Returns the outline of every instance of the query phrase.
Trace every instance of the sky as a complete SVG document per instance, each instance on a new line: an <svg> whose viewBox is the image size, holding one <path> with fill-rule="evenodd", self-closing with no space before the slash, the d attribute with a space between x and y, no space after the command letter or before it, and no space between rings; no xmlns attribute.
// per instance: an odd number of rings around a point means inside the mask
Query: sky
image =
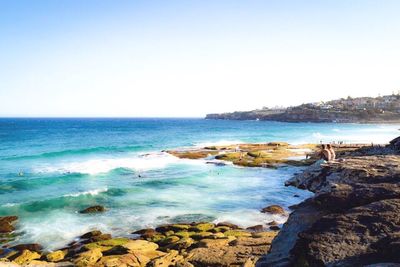
<svg viewBox="0 0 400 267"><path fill-rule="evenodd" d="M272 1L200 0L170 1L84 0L0 0L0 116L11 117L202 117L209 113L256 109L265 106L289 106L350 96L375 96L388 94L400 90L400 0L332 0L320 1L278 0Z"/></svg>

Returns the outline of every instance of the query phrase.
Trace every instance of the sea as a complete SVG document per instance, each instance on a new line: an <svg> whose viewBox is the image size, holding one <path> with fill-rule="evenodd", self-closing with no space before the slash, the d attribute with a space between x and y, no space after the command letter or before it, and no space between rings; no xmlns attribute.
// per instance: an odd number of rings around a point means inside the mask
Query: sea
<svg viewBox="0 0 400 267"><path fill-rule="evenodd" d="M277 204L287 208L311 196L310 192L284 186L284 182L294 174L301 171L302 167L280 167L276 169L239 167L229 164L222 166L208 163L211 159L190 160L176 158L164 150L255 142L285 141L294 144L329 142L383 144L400 135L400 125L386 124L289 123L261 121L240 121L164 118L1 118L0 123L0 216L19 215L16 236L12 243L39 243L50 250L62 247L83 233L95 229L118 236L128 236L135 230L170 223L201 221L221 222L227 221L246 227L266 223L273 220L283 224L285 217L260 213L260 209L268 205ZM103 205L108 210L98 214L82 214L78 211L93 205Z"/></svg>

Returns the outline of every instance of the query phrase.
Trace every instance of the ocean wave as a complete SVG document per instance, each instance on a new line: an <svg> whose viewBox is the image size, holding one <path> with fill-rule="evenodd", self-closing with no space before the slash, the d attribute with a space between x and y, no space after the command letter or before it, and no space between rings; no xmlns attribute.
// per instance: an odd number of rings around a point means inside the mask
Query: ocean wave
<svg viewBox="0 0 400 267"><path fill-rule="evenodd" d="M75 155L81 155L92 154L102 152L130 152L137 151L145 147L143 146L136 145L134 146L129 146L119 147L115 146L105 147L95 147L91 148L73 149L63 150L59 151L49 152L33 155L17 156L8 157L1 159L4 160L24 160L28 159L49 158L60 157L64 156Z"/></svg>
<svg viewBox="0 0 400 267"><path fill-rule="evenodd" d="M105 173L115 169L122 168L131 169L137 171L143 171L155 169L164 169L167 165L182 162L187 162L189 161L182 160L167 153L152 153L133 157L115 158L92 159L83 161L66 162L38 167L34 170L35 172L50 173L54 172L67 173L78 173L94 175L96 174Z"/></svg>
<svg viewBox="0 0 400 267"><path fill-rule="evenodd" d="M100 194L98 193L103 193L108 191L108 188L100 188L102 189L97 189L85 191L76 193L72 193L63 195L63 197L77 197L85 195L89 195L94 196Z"/></svg>

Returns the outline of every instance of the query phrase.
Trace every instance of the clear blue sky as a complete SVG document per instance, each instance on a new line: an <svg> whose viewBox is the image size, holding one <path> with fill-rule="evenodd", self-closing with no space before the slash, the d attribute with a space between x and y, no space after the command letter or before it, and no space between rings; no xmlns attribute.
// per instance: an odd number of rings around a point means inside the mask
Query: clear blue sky
<svg viewBox="0 0 400 267"><path fill-rule="evenodd" d="M277 1L188 1L54 0L0 0L0 116L201 116L213 112L254 109L264 106L289 105L348 96L388 94L400 88L400 1L375 0Z"/></svg>

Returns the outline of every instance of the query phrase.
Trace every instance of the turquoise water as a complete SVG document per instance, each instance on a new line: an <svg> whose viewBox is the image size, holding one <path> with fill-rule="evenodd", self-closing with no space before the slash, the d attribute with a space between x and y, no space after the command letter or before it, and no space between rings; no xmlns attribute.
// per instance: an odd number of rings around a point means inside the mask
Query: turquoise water
<svg viewBox="0 0 400 267"><path fill-rule="evenodd" d="M161 151L167 149L221 144L250 142L285 141L296 143L340 141L385 143L399 135L399 125L320 124L302 123L296 124L255 121L220 121L196 119L0 119L0 215L20 215L18 226L19 236L15 242L38 242L50 249L63 246L77 236L91 229L98 229L118 235L125 235L136 229L155 226L164 223L184 221L231 221L244 227L264 223L273 219L283 222L286 218L259 213L259 209L269 204L292 205L309 196L308 192L284 187L282 182L301 169L293 167L286 167L275 170L259 168L243 168L231 165L221 166L207 164L205 160L188 160L178 159ZM89 215L76 213L81 209L94 204L104 205L109 210L103 214Z"/></svg>

